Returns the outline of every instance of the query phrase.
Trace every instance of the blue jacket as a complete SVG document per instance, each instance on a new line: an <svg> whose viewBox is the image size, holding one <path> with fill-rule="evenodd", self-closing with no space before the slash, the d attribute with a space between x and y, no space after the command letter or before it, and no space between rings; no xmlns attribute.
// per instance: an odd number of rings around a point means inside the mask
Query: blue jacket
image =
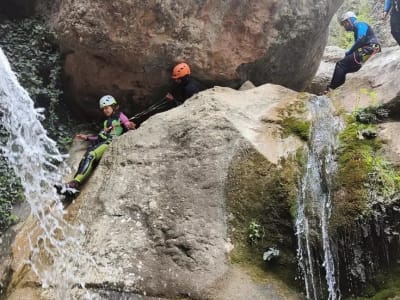
<svg viewBox="0 0 400 300"><path fill-rule="evenodd" d="M360 48L367 45L375 44L379 44L379 40L378 39L375 35L372 29L367 23L358 21L354 18L350 18L354 26L352 31L354 32L354 41L355 41L351 48L346 52L346 56L352 53L359 48Z"/></svg>
<svg viewBox="0 0 400 300"><path fill-rule="evenodd" d="M384 8L384 12L388 12L390 9L392 4L392 0L385 0Z"/></svg>

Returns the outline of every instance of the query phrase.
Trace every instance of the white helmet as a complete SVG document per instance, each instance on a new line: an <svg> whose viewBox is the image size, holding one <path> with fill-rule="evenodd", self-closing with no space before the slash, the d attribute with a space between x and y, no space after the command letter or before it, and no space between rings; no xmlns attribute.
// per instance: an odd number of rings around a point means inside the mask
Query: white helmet
<svg viewBox="0 0 400 300"><path fill-rule="evenodd" d="M113 96L109 95L104 95L106 96L101 97L99 101L100 110L101 109L105 107L108 106L115 104L117 104L117 102Z"/></svg>
<svg viewBox="0 0 400 300"><path fill-rule="evenodd" d="M338 18L339 23L341 23L348 19L352 18L352 17L357 19L357 17L355 13L351 11L348 11L344 13Z"/></svg>

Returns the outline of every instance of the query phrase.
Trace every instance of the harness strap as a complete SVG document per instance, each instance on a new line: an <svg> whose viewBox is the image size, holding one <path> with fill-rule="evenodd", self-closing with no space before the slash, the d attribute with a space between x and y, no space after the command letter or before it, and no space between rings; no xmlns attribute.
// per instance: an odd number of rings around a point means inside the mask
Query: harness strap
<svg viewBox="0 0 400 300"><path fill-rule="evenodd" d="M367 60L371 58L377 53L381 52L381 48L379 44L377 44L373 43L375 44L366 45L357 49L353 54L354 61L358 64L362 64L366 62Z"/></svg>

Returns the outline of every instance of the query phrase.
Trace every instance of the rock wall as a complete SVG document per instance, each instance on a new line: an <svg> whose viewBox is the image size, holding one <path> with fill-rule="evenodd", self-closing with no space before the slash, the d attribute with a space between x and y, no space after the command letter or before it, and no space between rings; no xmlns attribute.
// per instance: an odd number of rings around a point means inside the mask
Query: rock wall
<svg viewBox="0 0 400 300"><path fill-rule="evenodd" d="M120 0L111 2L106 0L86 1L76 1L68 0L60 3L53 17L53 25L66 56L65 71L69 81L69 89L78 106L88 111L101 94L110 93L116 96L128 110L139 110L162 95L167 91L171 69L177 60L186 60L191 66L193 75L209 86L217 83L234 87L248 79L259 85L268 81L297 89L305 87L316 71L326 42L326 37L329 21L343 0L325 1L310 0L300 1L222 1L152 1Z"/></svg>

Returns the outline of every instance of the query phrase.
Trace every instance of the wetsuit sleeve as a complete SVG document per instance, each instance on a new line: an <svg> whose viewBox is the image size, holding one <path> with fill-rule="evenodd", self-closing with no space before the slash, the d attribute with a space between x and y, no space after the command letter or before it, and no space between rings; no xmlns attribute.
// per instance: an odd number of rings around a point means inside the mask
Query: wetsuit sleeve
<svg viewBox="0 0 400 300"><path fill-rule="evenodd" d="M130 122L128 118L125 114L121 112L119 118L119 119L121 123L127 131L128 129L129 131L129 124Z"/></svg>
<svg viewBox="0 0 400 300"><path fill-rule="evenodd" d="M193 83L191 83L187 85L185 89L185 100L191 97L198 92L199 92L199 90L198 86Z"/></svg>
<svg viewBox="0 0 400 300"><path fill-rule="evenodd" d="M384 8L384 12L388 12L390 9L391 8L391 4L392 0L385 0Z"/></svg>
<svg viewBox="0 0 400 300"><path fill-rule="evenodd" d="M363 46L367 43L367 38L368 26L366 23L362 22L358 22L354 25L357 27L356 32L357 32L357 36L355 37L356 41L347 53L351 53L355 51L357 49Z"/></svg>
<svg viewBox="0 0 400 300"><path fill-rule="evenodd" d="M98 140L98 136L96 135L90 135L92 136L88 136L87 140L90 141L97 141Z"/></svg>

